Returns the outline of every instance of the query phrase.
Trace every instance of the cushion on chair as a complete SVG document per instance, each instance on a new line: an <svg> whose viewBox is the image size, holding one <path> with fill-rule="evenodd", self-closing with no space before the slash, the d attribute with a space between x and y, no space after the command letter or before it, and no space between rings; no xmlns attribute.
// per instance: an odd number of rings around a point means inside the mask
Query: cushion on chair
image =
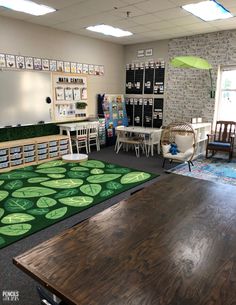
<svg viewBox="0 0 236 305"><path fill-rule="evenodd" d="M208 146L212 146L213 147L214 146L220 148L218 147L222 147L226 148L231 146L231 144L230 143L216 142L210 142L209 141Z"/></svg>
<svg viewBox="0 0 236 305"><path fill-rule="evenodd" d="M164 155L165 158L174 160L183 161L188 161L190 160L193 153L193 148L191 148L189 149L183 153L183 152L178 153L175 155L170 154L172 153L168 153Z"/></svg>
<svg viewBox="0 0 236 305"><path fill-rule="evenodd" d="M164 157L168 152L169 154L169 152L171 145L169 144L164 144L166 145L162 145L162 150Z"/></svg>
<svg viewBox="0 0 236 305"><path fill-rule="evenodd" d="M177 144L178 148L181 151L179 152L185 153L188 149L192 148L194 141L193 135L180 135L176 134L175 137L175 143Z"/></svg>

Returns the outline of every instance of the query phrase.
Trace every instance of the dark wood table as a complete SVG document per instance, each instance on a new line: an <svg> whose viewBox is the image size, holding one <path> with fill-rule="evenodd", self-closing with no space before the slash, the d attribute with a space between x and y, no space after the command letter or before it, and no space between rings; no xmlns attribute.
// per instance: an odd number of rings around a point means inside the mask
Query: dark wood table
<svg viewBox="0 0 236 305"><path fill-rule="evenodd" d="M116 205L39 245L14 259L16 265L69 304L88 305L236 305L236 187L228 185L219 184L178 175L171 174L165 179L157 182Z"/></svg>

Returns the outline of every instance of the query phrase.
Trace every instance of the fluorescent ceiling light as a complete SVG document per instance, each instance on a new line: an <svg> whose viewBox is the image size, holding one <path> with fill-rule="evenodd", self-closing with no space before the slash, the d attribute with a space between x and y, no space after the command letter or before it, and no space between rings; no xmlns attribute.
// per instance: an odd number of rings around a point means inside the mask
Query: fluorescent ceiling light
<svg viewBox="0 0 236 305"><path fill-rule="evenodd" d="M44 15L48 13L54 12L56 11L55 9L44 5L38 4L34 2L26 0L0 0L0 6L13 10L26 13L37 16Z"/></svg>
<svg viewBox="0 0 236 305"><path fill-rule="evenodd" d="M221 19L225 19L233 17L233 15L226 9L220 4L213 0L209 0L211 1L205 1L201 2L182 6L182 8L205 21L211 21Z"/></svg>
<svg viewBox="0 0 236 305"><path fill-rule="evenodd" d="M121 29L112 27L113 26L107 25L102 24L100 25L90 26L86 28L88 30L104 34L104 35L108 35L116 37L121 37L133 35L134 34L128 31L125 31Z"/></svg>

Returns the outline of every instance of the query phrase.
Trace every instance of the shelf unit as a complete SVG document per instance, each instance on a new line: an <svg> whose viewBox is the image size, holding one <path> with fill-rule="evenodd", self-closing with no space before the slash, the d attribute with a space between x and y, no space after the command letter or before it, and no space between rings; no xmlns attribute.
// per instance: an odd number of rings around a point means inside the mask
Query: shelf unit
<svg viewBox="0 0 236 305"><path fill-rule="evenodd" d="M206 149L207 135L211 133L211 123L194 123L196 124L191 124L191 125L195 132L196 141L197 145L196 150L196 157L205 153Z"/></svg>
<svg viewBox="0 0 236 305"><path fill-rule="evenodd" d="M53 135L49 136L39 137L29 139L12 141L4 142L0 143L0 172L9 170L30 165L33 165L47 161L57 159L64 155L69 153L69 137L65 135Z"/></svg>
<svg viewBox="0 0 236 305"><path fill-rule="evenodd" d="M76 103L78 102L87 103L88 99L87 81L87 77L82 75L65 73L53 73L52 76L53 104L53 108L54 120L58 121L70 119L85 119L88 117L87 108L81 109L76 109Z"/></svg>

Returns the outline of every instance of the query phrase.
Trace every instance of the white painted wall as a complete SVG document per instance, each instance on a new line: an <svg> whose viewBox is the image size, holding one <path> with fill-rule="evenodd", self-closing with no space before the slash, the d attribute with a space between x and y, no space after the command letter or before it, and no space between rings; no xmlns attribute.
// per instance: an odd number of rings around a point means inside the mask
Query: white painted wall
<svg viewBox="0 0 236 305"><path fill-rule="evenodd" d="M46 58L59 59L67 61L71 61L94 64L105 65L105 76L88 76L89 98L89 104L88 111L90 115L96 114L96 97L97 93L124 93L124 47L120 45L95 39L77 35L22 21L3 17L0 17L0 52L12 54L25 55Z"/></svg>

